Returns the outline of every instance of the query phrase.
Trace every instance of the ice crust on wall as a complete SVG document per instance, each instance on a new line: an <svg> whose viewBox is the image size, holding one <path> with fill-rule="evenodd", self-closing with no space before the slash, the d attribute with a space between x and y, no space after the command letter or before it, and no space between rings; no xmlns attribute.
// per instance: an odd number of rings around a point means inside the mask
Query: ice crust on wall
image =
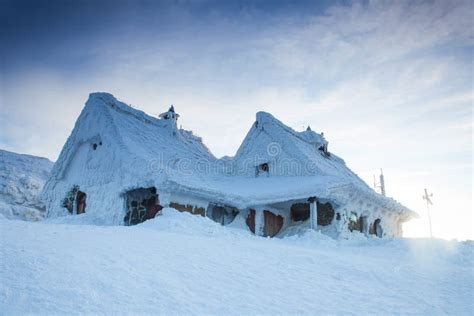
<svg viewBox="0 0 474 316"><path fill-rule="evenodd" d="M0 214L10 219L35 220L40 220L44 217L45 211L45 207L39 197L45 183L49 176L53 163L45 158L22 154L18 154L0 149Z"/></svg>

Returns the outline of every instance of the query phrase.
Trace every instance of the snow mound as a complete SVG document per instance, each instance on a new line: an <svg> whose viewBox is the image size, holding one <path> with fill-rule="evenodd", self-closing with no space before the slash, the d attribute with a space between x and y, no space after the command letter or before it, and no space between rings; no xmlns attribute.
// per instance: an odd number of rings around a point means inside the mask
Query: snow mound
<svg viewBox="0 0 474 316"><path fill-rule="evenodd" d="M198 216L185 212L181 212L173 208L164 208L161 212L161 214L150 220L144 222L135 226L130 227L130 229L142 229L142 228L167 232L195 236L220 237L245 237L252 236L248 229L242 229L245 223L241 223L233 222L231 225L223 226L206 217Z"/></svg>
<svg viewBox="0 0 474 316"><path fill-rule="evenodd" d="M128 227L121 226L57 225L44 221L38 223L0 220L0 259L0 315L29 314L95 314L234 315L310 315L320 314L343 315L391 314L436 315L440 314L472 315L474 289L473 260L474 246L472 242L461 243L452 241L394 239L332 240L317 232L307 232L299 236L267 239L237 232L218 225L205 218L165 208L163 215L139 225Z"/></svg>
<svg viewBox="0 0 474 316"><path fill-rule="evenodd" d="M45 183L49 176L53 163L45 158L15 153L3 150L0 150L0 213L9 219L17 219L37 221L43 218L45 211L44 206L39 197Z"/></svg>

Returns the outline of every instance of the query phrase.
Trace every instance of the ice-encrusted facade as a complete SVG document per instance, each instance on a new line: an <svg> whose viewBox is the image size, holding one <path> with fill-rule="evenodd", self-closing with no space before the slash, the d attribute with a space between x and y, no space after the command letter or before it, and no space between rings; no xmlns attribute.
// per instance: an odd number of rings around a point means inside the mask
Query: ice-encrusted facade
<svg viewBox="0 0 474 316"><path fill-rule="evenodd" d="M172 107L158 118L152 117L117 100L108 93L92 93L77 121L74 128L53 168L51 178L47 181L42 196L47 206L49 218L81 213L91 221L99 224L132 225L152 217L163 207L170 207L208 217L224 225L236 223L258 235L269 236L288 234L307 227L320 230L331 235L340 235L353 230L380 236L400 236L402 223L417 215L392 199L376 193L345 165L344 161L328 150L328 144L323 135L309 129L298 133L266 112L258 112L255 121L235 156L216 159L198 136L177 127L178 115Z"/></svg>

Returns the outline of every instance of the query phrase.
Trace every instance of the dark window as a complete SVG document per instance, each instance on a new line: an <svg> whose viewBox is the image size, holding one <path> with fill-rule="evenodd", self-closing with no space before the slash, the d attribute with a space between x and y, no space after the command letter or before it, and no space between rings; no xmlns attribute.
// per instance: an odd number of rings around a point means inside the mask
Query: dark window
<svg viewBox="0 0 474 316"><path fill-rule="evenodd" d="M238 209L235 208L230 206L222 205L218 205L212 203L208 205L208 210L207 208L206 216L210 218L216 222L221 224L222 225L227 225L231 223L235 218L238 213Z"/></svg>
<svg viewBox="0 0 474 316"><path fill-rule="evenodd" d="M263 164L259 164L256 168L256 173L255 175L257 176L262 173L267 173L267 177L269 174L269 164L267 163L261 163Z"/></svg>
<svg viewBox="0 0 474 316"><path fill-rule="evenodd" d="M330 225L335 215L335 213L332 206L329 202L324 204L317 202L317 224L321 226L325 226Z"/></svg>
<svg viewBox="0 0 474 316"><path fill-rule="evenodd" d="M264 164L260 164L259 167L260 171L264 172L268 172L269 168L268 163L262 163Z"/></svg>
<svg viewBox="0 0 474 316"><path fill-rule="evenodd" d="M296 203L291 206L291 219L294 221L305 221L309 219L310 215L310 207L309 203Z"/></svg>
<svg viewBox="0 0 474 316"><path fill-rule="evenodd" d="M321 152L321 153L323 156L328 157L330 156L330 154L328 150L328 145L326 144L322 145L317 149Z"/></svg>

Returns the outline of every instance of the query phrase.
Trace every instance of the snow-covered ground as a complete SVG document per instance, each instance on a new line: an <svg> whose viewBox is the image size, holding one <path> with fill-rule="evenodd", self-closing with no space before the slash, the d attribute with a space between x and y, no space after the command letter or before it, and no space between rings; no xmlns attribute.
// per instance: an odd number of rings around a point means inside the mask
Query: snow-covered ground
<svg viewBox="0 0 474 316"><path fill-rule="evenodd" d="M0 315L29 313L54 314L136 314L140 313L244 315L265 314L413 314L428 315L441 314L472 315L474 311L473 243L437 240L391 239L367 238L355 235L353 239L336 241L316 232L307 232L301 236L268 239L253 236L241 227L244 223L234 223L224 228L208 219L165 208L163 215L139 225L130 227L84 225L84 215L34 223L8 220L0 215Z"/></svg>
<svg viewBox="0 0 474 316"><path fill-rule="evenodd" d="M40 220L44 217L45 209L43 203L40 201L39 196L50 173L53 163L45 158L22 154L18 154L0 149L0 213L6 217L11 219L36 220Z"/></svg>

